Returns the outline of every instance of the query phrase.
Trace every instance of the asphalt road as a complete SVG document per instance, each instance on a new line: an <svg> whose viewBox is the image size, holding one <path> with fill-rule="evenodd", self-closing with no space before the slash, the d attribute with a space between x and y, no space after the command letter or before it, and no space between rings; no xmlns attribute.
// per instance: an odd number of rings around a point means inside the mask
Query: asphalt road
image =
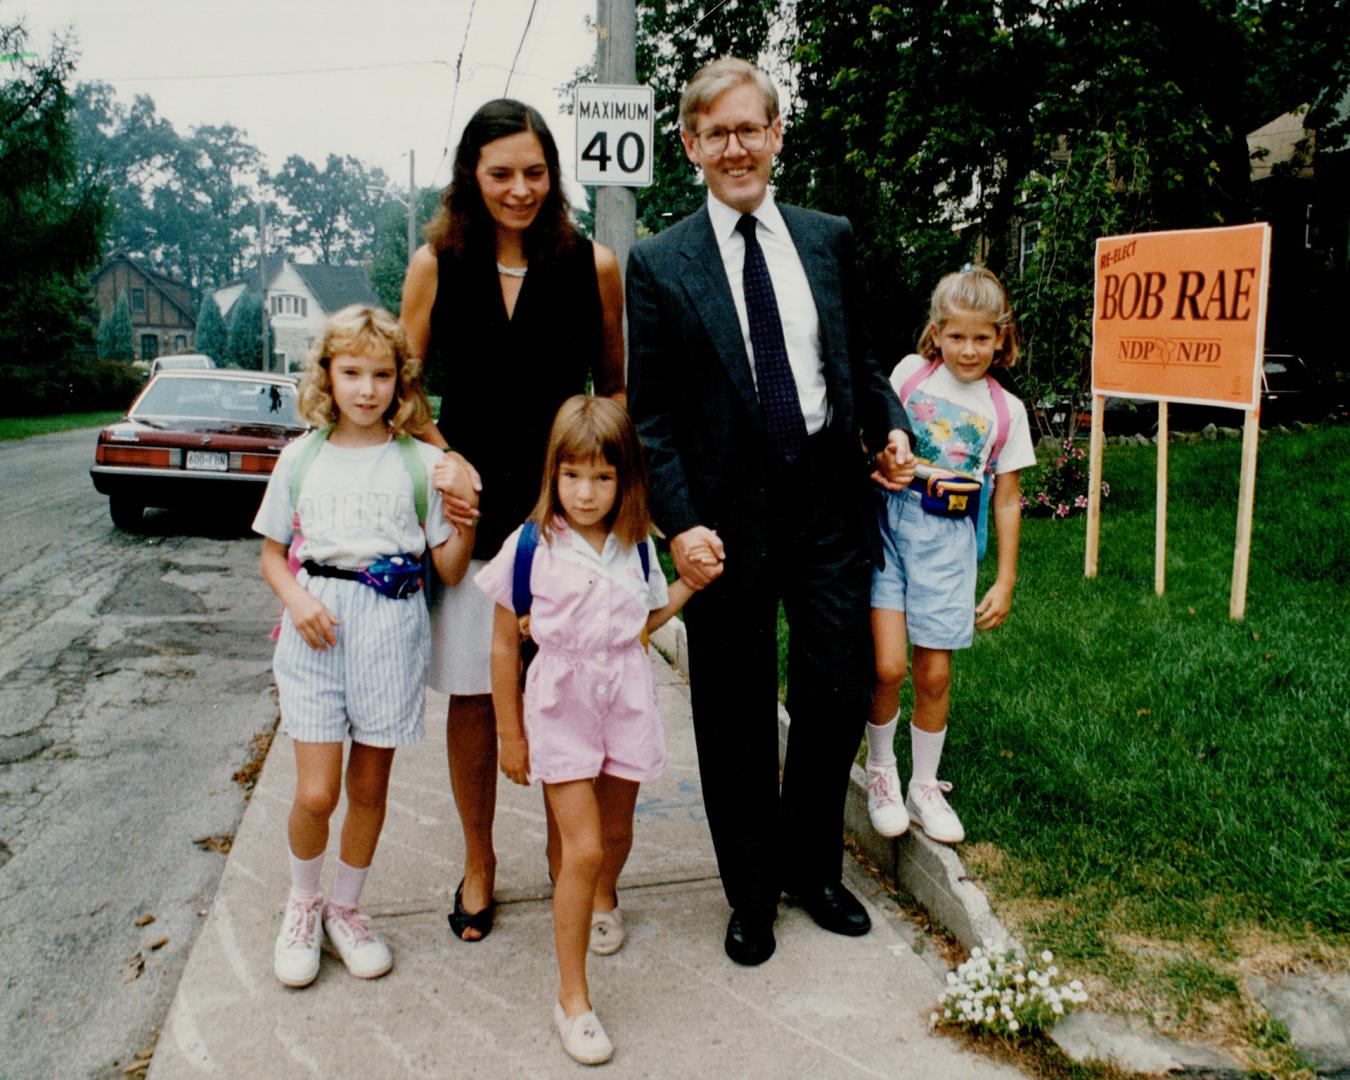
<svg viewBox="0 0 1350 1080"><path fill-rule="evenodd" d="M248 762L254 736L272 730L277 713L271 682L269 630L278 607L257 574L258 541L247 532L247 522L152 510L140 535L116 531L87 474L93 455L92 430L0 443L0 1049L2 1080L122 1076L138 1050L151 1048L223 868L222 838L228 843L243 813L245 793L231 776Z"/></svg>

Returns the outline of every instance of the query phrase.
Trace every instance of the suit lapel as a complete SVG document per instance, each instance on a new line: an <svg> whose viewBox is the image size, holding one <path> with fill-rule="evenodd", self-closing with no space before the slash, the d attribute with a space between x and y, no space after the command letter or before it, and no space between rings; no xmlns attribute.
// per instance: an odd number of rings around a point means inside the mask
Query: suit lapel
<svg viewBox="0 0 1350 1080"><path fill-rule="evenodd" d="M710 338L736 389L754 416L759 417L760 409L742 333L721 255L707 210L705 205L692 216L680 254L683 259L681 283Z"/></svg>

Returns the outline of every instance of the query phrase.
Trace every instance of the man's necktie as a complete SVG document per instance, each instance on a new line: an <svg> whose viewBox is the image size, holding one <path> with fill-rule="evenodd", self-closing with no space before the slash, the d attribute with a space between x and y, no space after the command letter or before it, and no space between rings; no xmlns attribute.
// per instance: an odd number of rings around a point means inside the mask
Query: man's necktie
<svg viewBox="0 0 1350 1080"><path fill-rule="evenodd" d="M745 213L736 225L745 242L743 281L758 395L771 444L787 463L794 462L806 441L806 430L797 388L789 363L780 314L764 255L756 235L756 217Z"/></svg>

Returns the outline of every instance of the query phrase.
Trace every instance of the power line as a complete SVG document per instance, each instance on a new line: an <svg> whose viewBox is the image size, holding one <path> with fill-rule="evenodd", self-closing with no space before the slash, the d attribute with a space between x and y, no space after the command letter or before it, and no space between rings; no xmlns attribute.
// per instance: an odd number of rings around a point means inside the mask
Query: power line
<svg viewBox="0 0 1350 1080"><path fill-rule="evenodd" d="M449 66L446 60L432 59L417 61L404 61L376 64L267 71L249 71L196 74L102 76L91 76L91 81L128 82L192 81L218 79L261 78L324 74L436 65Z"/></svg>
<svg viewBox="0 0 1350 1080"><path fill-rule="evenodd" d="M729 0L722 0L696 21L675 34L674 37L677 40L690 31L695 29L713 14L726 4Z"/></svg>
<svg viewBox="0 0 1350 1080"><path fill-rule="evenodd" d="M471 0L467 16L464 34L459 52L454 65L455 79L452 91L452 99L441 158L432 173L432 186L434 186L442 165L444 165L448 157L451 134L453 130L458 91L461 83L462 67L477 0Z"/></svg>
<svg viewBox="0 0 1350 1080"><path fill-rule="evenodd" d="M531 24L537 5L537 0L532 0L531 6L521 38L516 50L502 96L508 96L512 77Z"/></svg>

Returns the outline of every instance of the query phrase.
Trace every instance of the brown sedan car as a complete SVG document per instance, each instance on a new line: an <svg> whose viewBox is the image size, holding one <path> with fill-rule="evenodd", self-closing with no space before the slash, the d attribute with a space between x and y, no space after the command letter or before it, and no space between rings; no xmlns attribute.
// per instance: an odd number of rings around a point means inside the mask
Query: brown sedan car
<svg viewBox="0 0 1350 1080"><path fill-rule="evenodd" d="M256 509L280 451L289 441L309 430L297 413L297 389L293 378L260 373L217 369L206 371L166 371L155 376L135 400L124 419L103 429L98 437L91 477L97 490L108 497L111 519L119 528L134 529L140 524L144 508L191 505Z"/></svg>

